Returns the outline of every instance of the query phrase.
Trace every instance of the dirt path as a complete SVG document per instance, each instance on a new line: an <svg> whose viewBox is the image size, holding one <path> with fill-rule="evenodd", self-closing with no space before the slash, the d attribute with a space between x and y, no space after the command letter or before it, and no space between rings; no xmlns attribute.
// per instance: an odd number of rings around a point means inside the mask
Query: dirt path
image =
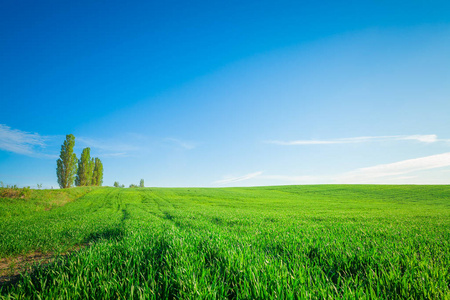
<svg viewBox="0 0 450 300"><path fill-rule="evenodd" d="M56 257L55 252L50 252L44 253L37 251L24 255L12 258L0 258L0 286L1 286L16 282L20 277L20 273L28 272L37 264L43 265L47 265L54 261ZM83 248L87 246L87 245L80 245L76 246L69 250L59 255L61 256L66 256Z"/></svg>

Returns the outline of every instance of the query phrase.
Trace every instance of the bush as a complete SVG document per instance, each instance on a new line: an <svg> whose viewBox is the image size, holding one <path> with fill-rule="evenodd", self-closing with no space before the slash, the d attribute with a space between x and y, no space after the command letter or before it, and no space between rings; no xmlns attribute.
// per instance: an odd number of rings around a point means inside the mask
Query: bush
<svg viewBox="0 0 450 300"><path fill-rule="evenodd" d="M26 198L30 196L31 191L30 187L19 188L15 185L10 186L8 185L5 187L1 187L0 190L0 197L5 198Z"/></svg>

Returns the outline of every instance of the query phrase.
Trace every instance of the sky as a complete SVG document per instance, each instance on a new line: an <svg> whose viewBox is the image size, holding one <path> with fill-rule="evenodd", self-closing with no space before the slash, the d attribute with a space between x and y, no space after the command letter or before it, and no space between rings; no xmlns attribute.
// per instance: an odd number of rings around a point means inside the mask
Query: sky
<svg viewBox="0 0 450 300"><path fill-rule="evenodd" d="M112 186L115 180L127 186L144 178L146 186L175 187L211 187L310 184L450 184L450 2L446 1L49 1L5 0L0 3L0 180L5 185L57 187L56 164L66 133L76 136L75 152L79 158L83 148L90 147L92 156L101 158L104 166L104 185Z"/></svg>

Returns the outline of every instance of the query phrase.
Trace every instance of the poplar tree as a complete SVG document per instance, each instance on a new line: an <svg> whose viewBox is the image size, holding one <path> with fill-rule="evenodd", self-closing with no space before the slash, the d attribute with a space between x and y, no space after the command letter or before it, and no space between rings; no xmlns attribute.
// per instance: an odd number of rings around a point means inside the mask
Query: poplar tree
<svg viewBox="0 0 450 300"><path fill-rule="evenodd" d="M57 180L60 188L67 188L72 187L75 176L77 172L77 158L75 153L73 153L73 149L75 144L75 139L74 135L70 134L66 135L66 139L61 147L60 157L57 161L57 166L56 170L57 176Z"/></svg>
<svg viewBox="0 0 450 300"><path fill-rule="evenodd" d="M91 182L92 187L93 186L97 186L98 169L98 158L94 158L94 167L93 174Z"/></svg>
<svg viewBox="0 0 450 300"><path fill-rule="evenodd" d="M100 159L98 159L98 165L97 182L97 186L102 186L103 180L103 174L104 168L103 170L103 165Z"/></svg>
<svg viewBox="0 0 450 300"><path fill-rule="evenodd" d="M82 149L82 153L80 158L78 161L78 168L77 177L75 182L77 186L87 186L91 185L94 169L94 160L90 158L90 149L89 147Z"/></svg>
<svg viewBox="0 0 450 300"><path fill-rule="evenodd" d="M101 161L99 158L95 158L94 168L92 180L92 185L97 186L101 186L103 181L103 166Z"/></svg>
<svg viewBox="0 0 450 300"><path fill-rule="evenodd" d="M86 186L92 185L91 184L93 179L94 167L95 167L94 158L90 158L88 162L88 166L86 174Z"/></svg>

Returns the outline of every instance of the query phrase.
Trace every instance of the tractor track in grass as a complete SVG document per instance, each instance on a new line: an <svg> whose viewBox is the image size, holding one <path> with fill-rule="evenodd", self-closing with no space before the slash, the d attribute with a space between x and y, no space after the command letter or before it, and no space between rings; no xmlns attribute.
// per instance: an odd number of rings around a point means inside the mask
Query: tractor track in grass
<svg viewBox="0 0 450 300"><path fill-rule="evenodd" d="M99 238L92 235L82 243L71 247L62 252L58 253L54 251L48 251L44 252L39 250L32 251L26 254L9 257L0 258L0 288L4 286L12 285L19 281L22 274L33 272L33 268L38 266L41 267L46 267L51 265L59 258L64 258L81 250L89 246ZM128 217L126 209L122 209L121 225ZM111 191L104 195L104 200L110 199L115 191ZM74 201L82 198L91 192L90 190L89 192L71 201ZM103 237L108 234L102 232L99 236Z"/></svg>
<svg viewBox="0 0 450 300"><path fill-rule="evenodd" d="M62 215L52 211L49 218L35 218L36 226L16 218L10 220L12 225L0 230L10 243L4 243L7 256L29 253L17 259L24 265L40 261L35 266L17 275L13 275L14 261L1 260L13 265L0 286L0 299L38 298L43 299L75 298L109 299L116 298L189 299L196 295L206 298L241 299L333 298L410 299L447 299L449 295L449 211L442 201L449 201L448 187L440 193L427 187L411 191L410 187L370 186L365 188L349 186L285 186L237 189L164 189L150 188L102 190L64 209ZM35 252L56 249L77 243L88 243L86 248L52 254ZM401 192L406 192L400 199L394 201ZM30 228L34 234L25 235Z"/></svg>
<svg viewBox="0 0 450 300"><path fill-rule="evenodd" d="M172 210L175 210L174 205L162 197L157 195L153 192L152 193L151 198L155 203L159 211L161 211L162 215L157 217L163 219L168 220L174 223L175 223L173 220L174 216L166 209L163 208L168 208Z"/></svg>

